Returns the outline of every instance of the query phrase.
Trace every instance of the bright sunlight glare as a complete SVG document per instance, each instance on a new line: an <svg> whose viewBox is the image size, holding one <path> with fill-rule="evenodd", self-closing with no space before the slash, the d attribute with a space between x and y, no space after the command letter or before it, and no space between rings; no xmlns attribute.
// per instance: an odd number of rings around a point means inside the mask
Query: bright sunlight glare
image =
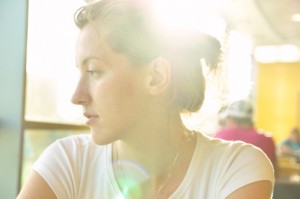
<svg viewBox="0 0 300 199"><path fill-rule="evenodd" d="M156 22L162 27L167 30L187 29L188 30L193 29L209 34L218 38L222 38L225 28L225 23L223 19L217 14L217 8L213 2L215 1L201 0L188 0L184 1L180 0L175 1L173 0L163 0L165 1L157 0L152 0L153 12Z"/></svg>
<svg viewBox="0 0 300 199"><path fill-rule="evenodd" d="M228 80L229 92L228 97L230 101L233 101L247 98L251 92L252 82L251 77L252 59L251 61L252 44L250 40L242 35L234 31L232 31L230 35L229 41L230 45L228 59Z"/></svg>

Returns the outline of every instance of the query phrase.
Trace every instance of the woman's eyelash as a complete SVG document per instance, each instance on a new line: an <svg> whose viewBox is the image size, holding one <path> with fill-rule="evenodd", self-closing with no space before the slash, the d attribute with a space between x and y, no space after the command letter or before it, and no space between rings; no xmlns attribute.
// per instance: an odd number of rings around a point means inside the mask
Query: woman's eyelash
<svg viewBox="0 0 300 199"><path fill-rule="evenodd" d="M99 75L102 73L100 71L92 70L88 70L86 71L89 75L94 76Z"/></svg>

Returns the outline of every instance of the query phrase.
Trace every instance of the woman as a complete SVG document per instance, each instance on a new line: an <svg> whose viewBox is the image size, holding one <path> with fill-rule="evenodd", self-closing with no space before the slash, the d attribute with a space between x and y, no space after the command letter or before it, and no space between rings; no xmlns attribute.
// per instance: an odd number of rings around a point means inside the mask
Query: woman
<svg viewBox="0 0 300 199"><path fill-rule="evenodd" d="M200 108L204 98L205 84L199 59L204 58L208 65L216 66L220 51L220 46L217 40L203 34L161 32L151 17L151 9L144 1L124 0L104 0L83 7L77 13L75 19L77 25L81 30L77 44L76 60L81 76L72 99L73 103L81 105L92 135L71 136L57 141L46 150L35 164L31 175L25 184L18 198L23 199L46 198L94 198L109 199L128 198L132 199L143 198L211 199L216 198L241 199L265 199L271 197L274 180L272 166L264 154L259 150L243 143L220 141L189 130L181 123L180 112L195 112Z"/></svg>

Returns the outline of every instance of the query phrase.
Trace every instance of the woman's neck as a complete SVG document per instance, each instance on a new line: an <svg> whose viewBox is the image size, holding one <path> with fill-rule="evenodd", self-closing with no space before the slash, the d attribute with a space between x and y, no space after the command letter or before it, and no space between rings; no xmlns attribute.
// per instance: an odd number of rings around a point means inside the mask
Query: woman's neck
<svg viewBox="0 0 300 199"><path fill-rule="evenodd" d="M119 140L113 144L113 156L115 176L122 191L130 195L130 198L141 198L133 196L136 192L135 189L138 189L146 199L155 198L167 198L178 188L185 176L190 164L196 144L196 135L190 132L188 136L184 134L187 133L187 129L181 123L175 122L171 124L177 124L176 128L173 126L156 126L160 128L147 129L143 132L140 140ZM131 188L126 187L135 180L136 188ZM120 180L126 183L119 183ZM131 166L125 163L129 162ZM178 124L182 125L179 128Z"/></svg>
<svg viewBox="0 0 300 199"><path fill-rule="evenodd" d="M172 118L168 121L157 121L156 125L149 125L140 132L133 134L131 134L127 137L114 143L113 146L114 154L118 154L118 158L121 160L129 160L138 164L142 167L151 175L158 175L168 169L167 167L174 158L180 149L184 140L184 131L186 131L181 121L179 115L178 118Z"/></svg>

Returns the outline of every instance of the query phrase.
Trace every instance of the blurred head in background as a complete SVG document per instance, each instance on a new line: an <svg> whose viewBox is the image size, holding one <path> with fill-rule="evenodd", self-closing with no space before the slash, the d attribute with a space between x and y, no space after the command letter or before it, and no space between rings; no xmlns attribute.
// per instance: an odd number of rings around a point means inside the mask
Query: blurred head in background
<svg viewBox="0 0 300 199"><path fill-rule="evenodd" d="M221 108L219 112L219 123L221 127L229 127L236 126L253 127L253 108L250 102L246 100L239 100Z"/></svg>
<svg viewBox="0 0 300 199"><path fill-rule="evenodd" d="M299 143L300 141L300 133L298 128L294 128L291 130L290 137L291 142L295 143Z"/></svg>

